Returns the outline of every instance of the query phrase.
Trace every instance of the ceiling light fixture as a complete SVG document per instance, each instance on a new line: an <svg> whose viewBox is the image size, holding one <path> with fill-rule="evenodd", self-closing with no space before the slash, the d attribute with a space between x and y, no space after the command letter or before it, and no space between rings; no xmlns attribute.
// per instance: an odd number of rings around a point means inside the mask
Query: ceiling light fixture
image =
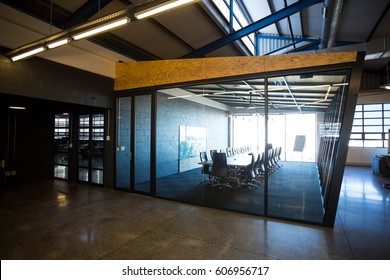
<svg viewBox="0 0 390 280"><path fill-rule="evenodd" d="M127 17L124 18L108 23L104 24L100 26L92 28L93 29L89 29L71 36L75 40L77 40L92 36L115 28L126 24L131 20Z"/></svg>
<svg viewBox="0 0 390 280"><path fill-rule="evenodd" d="M27 107L16 105L13 105L9 106L9 109L20 110L25 110L26 108Z"/></svg>
<svg viewBox="0 0 390 280"><path fill-rule="evenodd" d="M16 61L22 59L36 54L42 52L46 49L44 46L40 46L40 47L27 51L12 57L11 58L12 61Z"/></svg>
<svg viewBox="0 0 390 280"><path fill-rule="evenodd" d="M188 3L193 1L195 0L176 0L172 1L169 1L142 11L137 13L135 13L135 17L139 20L168 10L174 8Z"/></svg>
<svg viewBox="0 0 390 280"><path fill-rule="evenodd" d="M381 84L380 88L388 90L390 90L390 83L382 85Z"/></svg>
<svg viewBox="0 0 390 280"><path fill-rule="evenodd" d="M63 39L49 43L47 45L48 48L51 49L64 45L68 44L71 40L70 38L67 38Z"/></svg>

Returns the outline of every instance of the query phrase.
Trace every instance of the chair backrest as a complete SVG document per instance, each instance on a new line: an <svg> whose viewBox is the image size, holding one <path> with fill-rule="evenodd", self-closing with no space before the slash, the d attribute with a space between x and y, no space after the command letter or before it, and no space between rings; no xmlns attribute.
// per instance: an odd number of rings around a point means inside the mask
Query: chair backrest
<svg viewBox="0 0 390 280"><path fill-rule="evenodd" d="M211 150L210 151L210 155L213 161L214 161L214 153L215 153L218 151L215 149Z"/></svg>
<svg viewBox="0 0 390 280"><path fill-rule="evenodd" d="M278 147L277 156L277 160L280 161L281 159L281 155L282 147Z"/></svg>
<svg viewBox="0 0 390 280"><path fill-rule="evenodd" d="M251 155L251 163L247 166L246 171L246 176L250 178L255 178L255 163L256 163L254 154L253 153L249 154Z"/></svg>
<svg viewBox="0 0 390 280"><path fill-rule="evenodd" d="M227 157L231 156L232 154L232 149L229 147L226 148L226 153Z"/></svg>
<svg viewBox="0 0 390 280"><path fill-rule="evenodd" d="M228 168L226 156L226 153L214 153L213 156L213 166L212 171L213 169L213 175L219 177L224 177L228 176Z"/></svg>
<svg viewBox="0 0 390 280"><path fill-rule="evenodd" d="M268 167L272 167L273 163L272 163L273 161L274 149L269 149L268 152L268 161L267 163Z"/></svg>
<svg viewBox="0 0 390 280"><path fill-rule="evenodd" d="M256 166L260 172L264 172L265 170L264 164L265 158L265 153L263 152L259 154L258 161L256 162Z"/></svg>
<svg viewBox="0 0 390 280"><path fill-rule="evenodd" d="M203 152L200 152L200 160L202 163L208 161L207 154L204 150Z"/></svg>

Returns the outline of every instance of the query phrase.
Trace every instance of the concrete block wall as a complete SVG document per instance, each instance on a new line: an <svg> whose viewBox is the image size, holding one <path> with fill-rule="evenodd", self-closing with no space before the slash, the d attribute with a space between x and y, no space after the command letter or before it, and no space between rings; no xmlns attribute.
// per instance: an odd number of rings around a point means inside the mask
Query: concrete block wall
<svg viewBox="0 0 390 280"><path fill-rule="evenodd" d="M225 111L206 106L193 102L189 99L168 99L168 96L164 94L158 94L157 127L157 178L173 174L187 170L199 167L199 156L179 161L179 126L184 126L205 127L207 136L206 147L207 153L211 149L225 149L228 144L228 118Z"/></svg>

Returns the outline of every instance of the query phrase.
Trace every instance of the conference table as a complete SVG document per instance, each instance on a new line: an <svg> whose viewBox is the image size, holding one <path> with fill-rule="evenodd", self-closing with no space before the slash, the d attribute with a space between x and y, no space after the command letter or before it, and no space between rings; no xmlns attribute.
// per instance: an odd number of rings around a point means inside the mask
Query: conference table
<svg viewBox="0 0 390 280"><path fill-rule="evenodd" d="M252 153L241 153L243 154L238 154L227 157L227 165L230 167L235 168L241 168L245 169L247 166L251 164L252 158ZM200 162L199 164L211 166L213 165L213 161L211 160L207 160L209 161Z"/></svg>

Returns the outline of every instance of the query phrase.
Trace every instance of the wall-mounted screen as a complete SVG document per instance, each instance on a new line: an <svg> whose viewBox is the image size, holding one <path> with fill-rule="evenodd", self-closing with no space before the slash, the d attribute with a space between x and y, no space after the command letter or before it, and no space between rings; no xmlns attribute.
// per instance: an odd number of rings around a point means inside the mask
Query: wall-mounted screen
<svg viewBox="0 0 390 280"><path fill-rule="evenodd" d="M206 128L202 127L184 126L180 126L179 137L180 144L179 147L179 158L182 159L190 158L194 157L198 157L200 152L206 150Z"/></svg>

